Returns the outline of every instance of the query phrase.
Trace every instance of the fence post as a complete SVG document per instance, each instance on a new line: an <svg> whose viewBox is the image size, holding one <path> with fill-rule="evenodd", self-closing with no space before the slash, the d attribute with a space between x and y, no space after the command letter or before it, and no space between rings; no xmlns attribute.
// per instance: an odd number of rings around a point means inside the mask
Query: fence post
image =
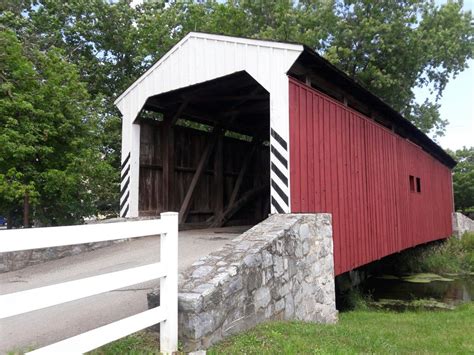
<svg viewBox="0 0 474 355"><path fill-rule="evenodd" d="M160 215L165 226L166 234L162 234L160 240L160 261L166 269L166 276L160 279L160 307L162 307L166 315L166 320L160 323L160 351L163 353L172 353L177 351L178 337L178 213L174 212L167 212Z"/></svg>

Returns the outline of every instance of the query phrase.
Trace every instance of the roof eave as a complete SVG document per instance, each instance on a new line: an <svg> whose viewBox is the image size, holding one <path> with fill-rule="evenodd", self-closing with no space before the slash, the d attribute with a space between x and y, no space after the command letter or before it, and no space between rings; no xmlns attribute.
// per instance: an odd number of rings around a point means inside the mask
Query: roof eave
<svg viewBox="0 0 474 355"><path fill-rule="evenodd" d="M419 138L426 146L432 153L433 156L451 169L458 163L437 144L411 122L376 95L371 92L358 82L350 77L344 72L318 54L312 49L305 45L304 46L304 53L308 53L334 73L344 80L349 84L369 98L369 100L374 102L385 110L395 119L394 123L403 126L415 134L419 136Z"/></svg>

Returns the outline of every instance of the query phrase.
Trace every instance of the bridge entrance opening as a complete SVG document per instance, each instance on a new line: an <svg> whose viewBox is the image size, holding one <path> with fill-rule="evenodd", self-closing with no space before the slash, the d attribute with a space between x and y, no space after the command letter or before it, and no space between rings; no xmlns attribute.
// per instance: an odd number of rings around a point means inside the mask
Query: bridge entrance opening
<svg viewBox="0 0 474 355"><path fill-rule="evenodd" d="M234 74L148 98L136 121L140 127L139 215L144 216L155 216L164 211L180 211L180 228L215 227L256 224L270 214L269 142L270 122L269 93L247 73L243 71Z"/></svg>

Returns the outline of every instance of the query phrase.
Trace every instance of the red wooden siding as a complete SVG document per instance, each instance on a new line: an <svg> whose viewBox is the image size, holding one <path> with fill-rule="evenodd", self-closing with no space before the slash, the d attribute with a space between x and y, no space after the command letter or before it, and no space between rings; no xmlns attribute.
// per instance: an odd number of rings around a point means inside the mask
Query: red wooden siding
<svg viewBox="0 0 474 355"><path fill-rule="evenodd" d="M340 274L385 256L416 245L447 237L452 233L451 217L452 209L452 186L450 169L417 146L353 110L296 80L290 78L290 144L291 208L292 213L315 212L330 212L333 217L334 249L336 275ZM409 175L421 178L421 192L411 192L409 181Z"/></svg>

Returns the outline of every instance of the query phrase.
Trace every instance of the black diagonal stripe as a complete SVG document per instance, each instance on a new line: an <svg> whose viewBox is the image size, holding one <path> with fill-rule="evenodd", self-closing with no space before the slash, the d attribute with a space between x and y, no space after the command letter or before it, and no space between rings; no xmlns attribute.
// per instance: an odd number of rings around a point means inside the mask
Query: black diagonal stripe
<svg viewBox="0 0 474 355"><path fill-rule="evenodd" d="M126 217L127 213L129 209L129 205L128 204L123 214L122 213L122 217Z"/></svg>
<svg viewBox="0 0 474 355"><path fill-rule="evenodd" d="M288 185L288 178L277 168L273 162L271 164L271 169L282 181L287 187Z"/></svg>
<svg viewBox="0 0 474 355"><path fill-rule="evenodd" d="M123 182L123 181L127 176L130 169L130 165L128 165L125 171L122 175L121 178L121 182Z"/></svg>
<svg viewBox="0 0 474 355"><path fill-rule="evenodd" d="M272 178L271 183L271 185L278 194L283 201L288 205L288 197L283 191L276 183Z"/></svg>
<svg viewBox="0 0 474 355"><path fill-rule="evenodd" d="M282 156L276 148L273 147L275 146L271 146L271 151L274 156L287 168L288 166L287 160Z"/></svg>
<svg viewBox="0 0 474 355"><path fill-rule="evenodd" d="M129 153L123 162L121 166L121 169L122 171L128 162L130 158L130 154L131 156L130 151Z"/></svg>
<svg viewBox="0 0 474 355"><path fill-rule="evenodd" d="M129 196L129 192L128 191L124 198L121 204L120 205L120 210L122 210L124 206L128 201Z"/></svg>
<svg viewBox="0 0 474 355"><path fill-rule="evenodd" d="M276 200L272 197L271 200L272 205L273 205L278 212L279 213L284 213L283 209L281 207Z"/></svg>
<svg viewBox="0 0 474 355"><path fill-rule="evenodd" d="M272 129L271 130L271 135L286 151L287 149L287 143L277 132Z"/></svg>
<svg viewBox="0 0 474 355"><path fill-rule="evenodd" d="M127 189L130 181L130 177L129 176L125 184L122 188L120 194L120 196L121 198Z"/></svg>

